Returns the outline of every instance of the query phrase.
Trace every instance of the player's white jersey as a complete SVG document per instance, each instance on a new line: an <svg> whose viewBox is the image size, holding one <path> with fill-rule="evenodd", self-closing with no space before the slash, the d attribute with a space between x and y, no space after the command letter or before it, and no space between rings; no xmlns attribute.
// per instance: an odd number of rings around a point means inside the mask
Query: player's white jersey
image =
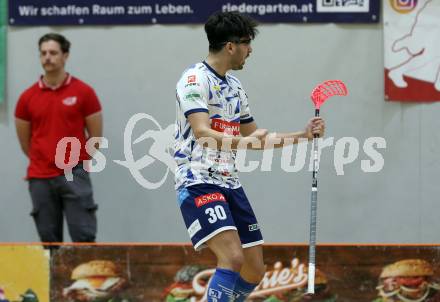
<svg viewBox="0 0 440 302"><path fill-rule="evenodd" d="M236 136L240 134L240 124L252 122L253 118L250 112L246 94L237 78L227 73L225 77L218 75L205 61L192 66L184 72L177 84L176 96L177 100L175 146L174 158L177 164L175 179L176 189L202 183L208 183L234 189L240 187L235 160L237 151L221 151L215 148L202 147L197 143L187 118L191 113L200 112L208 112L212 129Z"/></svg>

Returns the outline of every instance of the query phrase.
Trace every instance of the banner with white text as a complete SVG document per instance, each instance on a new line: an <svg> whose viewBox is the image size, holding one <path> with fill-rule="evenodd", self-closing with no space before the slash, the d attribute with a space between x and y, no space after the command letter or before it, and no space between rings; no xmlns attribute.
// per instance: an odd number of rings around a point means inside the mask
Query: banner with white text
<svg viewBox="0 0 440 302"><path fill-rule="evenodd" d="M248 14L261 22L278 23L298 22L300 23L309 22L378 23L380 6L379 1L361 0L233 0L226 1L222 0L197 1L193 0L60 0L9 0L9 25L102 25L125 24L196 24L205 23L209 15L217 11L237 11Z"/></svg>

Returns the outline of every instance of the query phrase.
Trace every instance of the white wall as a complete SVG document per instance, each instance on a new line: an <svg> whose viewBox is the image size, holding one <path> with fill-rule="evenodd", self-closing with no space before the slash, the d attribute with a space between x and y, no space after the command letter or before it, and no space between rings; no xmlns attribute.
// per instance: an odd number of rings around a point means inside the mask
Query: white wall
<svg viewBox="0 0 440 302"><path fill-rule="evenodd" d="M437 129L440 104L411 104L384 102L382 25L328 25L262 25L244 70L237 73L249 95L251 108L259 126L272 130L287 131L301 129L313 114L313 107L308 96L312 88L323 80L337 78L346 82L350 92L349 97L332 99L322 107L322 115L327 121L327 135L339 139L348 135L361 141L361 150L358 160L345 167L345 175L337 176L333 163L334 148L325 149L322 156L319 178L318 242L354 242L429 243L438 242L440 225L438 217L440 188L436 182L440 164L438 153L440 138ZM189 241L176 203L172 176L157 190L146 190L137 184L127 169L112 162L123 159L123 131L128 120L134 113L145 112L155 117L163 127L173 122L175 113L175 83L186 66L204 59L207 53L207 44L202 26L157 26L9 28L7 102L0 109L1 168L0 173L0 241L38 241L30 213L31 205L26 182L22 180L27 163L19 148L13 122L13 111L19 94L36 80L41 71L36 44L40 36L49 31L57 31L67 36L73 44L68 70L94 87L103 103L105 120L105 135L109 140L109 149L103 151L108 161L106 169L93 177L96 201L100 204L98 241ZM311 173L305 170L295 173L286 173L280 167L280 151L276 151L272 172L242 173L241 179L259 219L266 242L306 242L308 238L308 225ZM369 158L362 151L363 140L374 136L385 137L388 147L381 151L386 165L380 173L363 173L360 160ZM167 169L163 164L156 162L141 173L159 179ZM145 120L136 127L137 135L154 126ZM147 151L151 141L137 147L135 156L140 157ZM251 158L259 158L256 152Z"/></svg>

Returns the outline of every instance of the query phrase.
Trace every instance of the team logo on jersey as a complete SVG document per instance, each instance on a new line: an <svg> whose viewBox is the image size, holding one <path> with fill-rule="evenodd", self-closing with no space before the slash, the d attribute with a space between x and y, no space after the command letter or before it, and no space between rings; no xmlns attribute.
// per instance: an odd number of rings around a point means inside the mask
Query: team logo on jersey
<svg viewBox="0 0 440 302"><path fill-rule="evenodd" d="M195 198L195 203L197 207L198 208L212 202L221 201L226 202L224 195L219 192L214 192L216 193L211 193L200 196Z"/></svg>
<svg viewBox="0 0 440 302"><path fill-rule="evenodd" d="M189 77L188 75L187 83L195 83L196 81L196 75L190 75Z"/></svg>
<svg viewBox="0 0 440 302"><path fill-rule="evenodd" d="M222 94L220 85L215 85L212 87L215 93L218 98L221 98Z"/></svg>
<svg viewBox="0 0 440 302"><path fill-rule="evenodd" d="M67 106L71 106L75 105L77 101L77 97L73 96L72 97L68 97L62 100L62 103Z"/></svg>

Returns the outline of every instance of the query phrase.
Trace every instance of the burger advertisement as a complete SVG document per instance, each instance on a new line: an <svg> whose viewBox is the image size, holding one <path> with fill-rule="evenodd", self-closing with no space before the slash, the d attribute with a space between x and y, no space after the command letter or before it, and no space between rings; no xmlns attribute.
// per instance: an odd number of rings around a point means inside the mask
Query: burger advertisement
<svg viewBox="0 0 440 302"><path fill-rule="evenodd" d="M62 295L67 301L78 302L130 302L130 300L124 297L124 289L128 287L128 283L120 274L116 266L112 261L104 260L93 260L79 265L73 269L71 276L72 284L64 289Z"/></svg>
<svg viewBox="0 0 440 302"><path fill-rule="evenodd" d="M317 268L315 274L315 293L311 295L307 293L308 269L308 247L304 245L273 245L263 245L266 269L263 279L246 300L248 302L440 302L440 247L398 246L317 246ZM153 245L121 246L76 246L62 247L51 257L50 300L43 300L37 291L39 302L207 302L206 295L210 280L215 272L216 262L215 256L207 249L195 252L192 246L183 244L166 245L157 244ZM5 283L0 283L0 288L4 289L6 299L10 302L20 301L20 297L27 288L21 289L17 298L12 298L10 289L4 287Z"/></svg>
<svg viewBox="0 0 440 302"><path fill-rule="evenodd" d="M418 259L406 259L391 264L384 267L380 275L379 284L377 288L379 297L373 302L440 302L440 285L439 281L435 279L433 269L430 263L424 260Z"/></svg>

